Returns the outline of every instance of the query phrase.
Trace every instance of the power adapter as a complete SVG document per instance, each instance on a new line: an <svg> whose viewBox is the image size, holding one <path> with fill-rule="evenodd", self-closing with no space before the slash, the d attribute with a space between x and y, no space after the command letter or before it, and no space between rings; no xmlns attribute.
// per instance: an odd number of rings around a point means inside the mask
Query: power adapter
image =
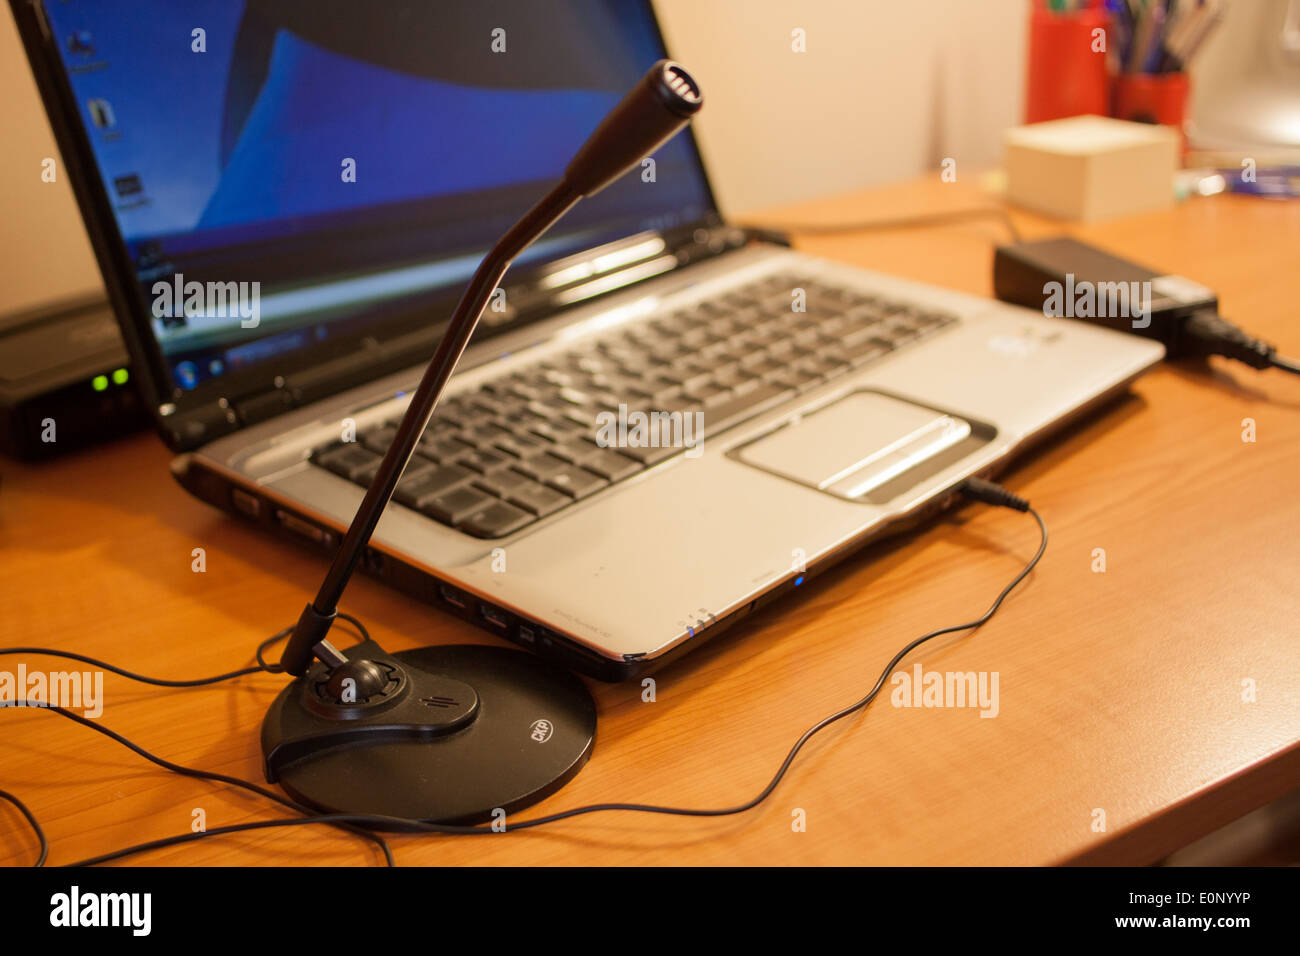
<svg viewBox="0 0 1300 956"><path fill-rule="evenodd" d="M994 285L997 298L1041 311L1047 316L1071 318L1158 340L1164 344L1168 358L1226 356L1260 369L1275 367L1300 374L1300 364L1277 356L1275 347L1247 334L1218 315L1218 295L1204 286L1181 276L1160 273L1067 236L997 247L994 263Z"/></svg>

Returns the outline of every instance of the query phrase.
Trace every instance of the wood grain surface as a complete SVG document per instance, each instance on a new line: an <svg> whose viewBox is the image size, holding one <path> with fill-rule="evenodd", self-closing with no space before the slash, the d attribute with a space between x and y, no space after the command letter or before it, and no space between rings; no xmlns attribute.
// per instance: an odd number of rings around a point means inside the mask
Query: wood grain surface
<svg viewBox="0 0 1300 956"><path fill-rule="evenodd" d="M1003 479L1044 514L1052 539L1041 566L984 629L931 643L904 662L938 670L998 672L1000 712L991 720L970 709L894 708L888 698L817 737L769 802L740 817L701 820L613 813L490 838L394 837L401 864L949 864L1146 863L1296 787L1300 767L1300 378L1217 363L1157 369L1127 397L1021 462ZM922 632L977 616L1034 551L1038 534L1028 516L969 505L907 536L876 545L657 676L657 701L643 702L641 685L593 685L601 716L593 760L572 784L529 813L613 800L709 807L737 804L760 790L803 729L866 691L894 650ZM151 433L38 466L0 462L0 642L78 650L154 676L193 677L244 666L259 640L292 622L326 569L322 557L269 539L187 496L168 475L168 452ZM48 830L54 865L148 839L188 832L197 808L211 827L285 815L255 795L170 774L96 733L45 711L0 710L0 785L25 799ZM1103 225L1070 228L1015 213L1029 237L1071 231L1125 255L1217 288L1226 316L1300 356L1300 204L1218 196ZM284 679L264 674L205 689L161 690L108 675L102 723L173 761L260 781L258 724ZM992 250L1005 228L995 220L805 240L797 245L814 254L975 293L990 295ZM134 858L151 864L376 864L371 844L321 826L219 837ZM974 185L927 180L772 212L767 222L863 220L964 208L988 202ZM344 603L388 650L490 637L365 578L355 580ZM36 846L19 814L0 804L0 861L28 863ZM33 657L27 667L62 671L71 665ZM206 549L206 573L192 572L192 548ZM1254 419L1258 441L1242 442L1245 418ZM1106 572L1092 571L1096 548L1106 551ZM807 831L791 827L802 809Z"/></svg>

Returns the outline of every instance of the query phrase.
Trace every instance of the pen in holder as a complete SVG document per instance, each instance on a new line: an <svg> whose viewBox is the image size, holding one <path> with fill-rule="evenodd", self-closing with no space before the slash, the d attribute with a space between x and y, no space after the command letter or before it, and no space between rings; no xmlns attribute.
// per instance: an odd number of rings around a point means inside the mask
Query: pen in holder
<svg viewBox="0 0 1300 956"><path fill-rule="evenodd" d="M1026 92L1025 123L1033 123L1085 114L1106 115L1109 104L1109 85L1104 42L1098 50L1098 30L1104 38L1109 18L1103 9L1090 7L1071 11L1051 9L1035 3L1031 14Z"/></svg>

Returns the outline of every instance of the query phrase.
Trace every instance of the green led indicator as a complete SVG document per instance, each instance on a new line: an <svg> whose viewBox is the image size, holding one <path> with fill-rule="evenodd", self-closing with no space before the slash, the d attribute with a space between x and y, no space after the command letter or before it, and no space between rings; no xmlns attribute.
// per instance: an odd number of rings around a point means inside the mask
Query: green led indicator
<svg viewBox="0 0 1300 956"><path fill-rule="evenodd" d="M100 392L105 391L108 386L108 376L101 374L95 376L92 380L92 386L95 391Z"/></svg>
<svg viewBox="0 0 1300 956"><path fill-rule="evenodd" d="M115 385L122 385L126 383L128 379L128 371L124 368L119 368L112 373L112 380Z"/></svg>

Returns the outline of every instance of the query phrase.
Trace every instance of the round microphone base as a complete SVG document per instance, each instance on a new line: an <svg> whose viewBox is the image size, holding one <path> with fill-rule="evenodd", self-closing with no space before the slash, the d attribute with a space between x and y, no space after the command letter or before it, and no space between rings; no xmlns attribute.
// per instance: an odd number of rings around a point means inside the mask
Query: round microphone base
<svg viewBox="0 0 1300 956"><path fill-rule="evenodd" d="M367 661L393 675L386 690L365 699L336 704L329 673L319 663L279 694L263 722L262 741L267 780L279 783L293 799L328 813L380 815L447 824L491 822L506 817L558 791L579 772L590 756L596 729L596 705L584 684L575 676L525 652L487 645L435 646L388 655L370 641L345 651L351 661Z"/></svg>

